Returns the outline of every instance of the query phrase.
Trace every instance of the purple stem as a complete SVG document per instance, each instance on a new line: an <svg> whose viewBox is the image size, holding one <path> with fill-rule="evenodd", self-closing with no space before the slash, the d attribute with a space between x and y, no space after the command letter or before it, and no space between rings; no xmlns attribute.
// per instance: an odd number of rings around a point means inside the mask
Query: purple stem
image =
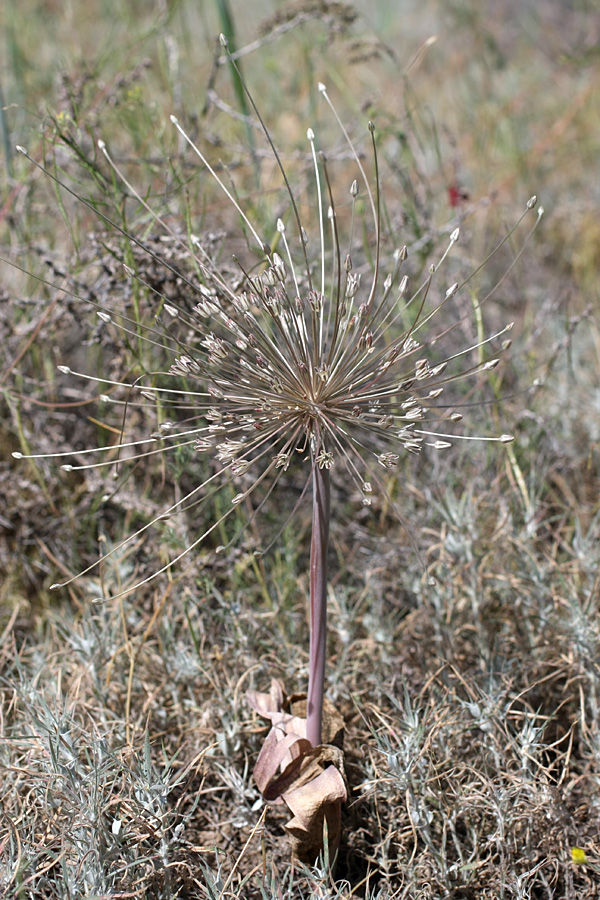
<svg viewBox="0 0 600 900"><path fill-rule="evenodd" d="M315 464L313 471L313 510L310 567L310 602L309 675L307 707L307 737L313 746L321 745L322 718L324 690L326 643L327 596L327 563L330 515L330 471Z"/></svg>

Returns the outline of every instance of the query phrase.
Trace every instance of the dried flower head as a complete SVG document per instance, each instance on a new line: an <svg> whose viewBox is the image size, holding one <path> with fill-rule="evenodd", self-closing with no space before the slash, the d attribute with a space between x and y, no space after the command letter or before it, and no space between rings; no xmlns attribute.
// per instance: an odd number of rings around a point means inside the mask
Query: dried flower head
<svg viewBox="0 0 600 900"><path fill-rule="evenodd" d="M419 453L426 446L442 451L461 439L509 442L511 435L475 437L462 431L462 415L444 401L448 385L493 369L508 342L502 340L512 323L485 339L440 356L440 341L452 334L453 326L436 328L436 315L470 280L438 288L442 265L459 239L458 227L451 231L445 251L414 289L402 269L408 254L406 245L397 249L382 272L380 228L380 188L374 126L369 122L375 171L374 188L323 84L318 88L338 122L361 177L353 180L344 203L348 229L341 229L326 160L318 154L313 129L307 131L318 203L316 222L304 221L275 146L264 129L288 192L289 210L276 221L277 250L267 245L232 192L174 116L174 126L229 199L255 241L262 261L256 270L248 271L238 262L239 276L232 279L215 267L200 238L193 235L187 248L197 274L187 278L137 238L128 237L178 276L197 296L193 309L159 295L160 319L178 322L178 335L165 324L161 336L156 327L144 329L121 314L98 309L99 321L160 344L172 355L169 369L124 384L61 366L60 371L128 391L125 401L105 394L106 403L158 402L167 418L147 439L82 452L108 455L108 461L90 465L113 465L115 454L125 453L137 460L187 445L216 462L213 473L186 496L122 542L133 541L160 520L208 498L224 480L235 486L232 506L176 556L123 594L153 579L196 549L260 485L268 485L267 497L294 459L307 464L307 483L315 469L330 472L356 487L365 505L370 505L377 491L386 492L380 469L396 469L403 454ZM360 192L365 191L372 218L374 262L354 267L353 232ZM103 140L97 144L116 175L161 226L182 244L182 239L151 208L114 163ZM88 466L70 462L63 467L74 471ZM127 264L126 276L144 282ZM349 231L347 249L342 249L345 231Z"/></svg>

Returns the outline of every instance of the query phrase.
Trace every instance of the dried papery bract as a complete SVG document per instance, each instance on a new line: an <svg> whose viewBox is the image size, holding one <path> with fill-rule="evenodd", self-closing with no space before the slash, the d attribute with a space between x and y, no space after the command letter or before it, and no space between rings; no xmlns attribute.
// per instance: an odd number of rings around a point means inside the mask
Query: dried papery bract
<svg viewBox="0 0 600 900"><path fill-rule="evenodd" d="M125 384L63 368L63 372L125 390L125 398L106 401L128 404L159 401L169 420L149 438L87 452L106 453L111 466L114 453L127 453L138 459L187 445L211 457L214 472L172 506L117 545L113 552L139 537L166 515L178 515L210 499L224 483L232 488L232 504L181 552L151 575L119 593L117 597L146 584L189 555L233 514L240 515L262 493L250 516L257 517L293 460L306 465L306 489L312 483L313 509L310 574L309 686L303 726L290 732L285 710L281 692L271 710L253 694L253 705L273 723L259 762L257 779L268 799L275 783L286 788L277 794L295 814L294 833L311 835L300 855L306 858L314 851L314 836L326 821L333 847L339 807L345 794L340 750L332 750L322 732L325 675L327 562L331 476L352 484L366 507L378 491L395 508L386 491L387 470L396 469L403 454L419 453L425 446L442 452L456 440L511 441L511 436L473 436L461 432L462 415L444 402L444 393L453 383L487 373L496 366L511 324L469 346L452 347L458 321L445 326L439 313L473 277L438 288L440 273L459 236L457 228L450 234L447 247L412 292L403 265L407 258L406 246L396 250L390 271L383 276L379 220L380 190L374 126L369 122L375 174L372 188L359 155L322 84L319 89L340 126L359 171L349 190L354 222L358 192L366 190L376 248L370 279L364 266L355 271L351 246L343 253L337 209L325 162L318 156L313 129L307 131L318 202L316 222L302 221L293 191L268 130L264 128L289 197L290 212L276 221L281 253L272 251L234 195L175 117L171 120L186 144L224 192L256 244L263 264L259 271L241 271L237 282L215 267L198 236L186 243L152 208L119 169L102 140L97 144L113 171L144 209L192 257L197 275L188 278L137 238L126 235L140 250L166 266L198 300L193 309L157 294L161 310L182 326L182 338L166 328L161 336L155 326L145 328L119 312L99 310L100 323L161 346L170 357L169 368ZM144 278L128 265L126 275L145 285ZM515 226L498 246L504 244L534 204L532 200ZM445 339L451 344L444 357L440 349ZM77 459L71 470L88 468ZM120 227L98 213L113 228Z"/></svg>
<svg viewBox="0 0 600 900"><path fill-rule="evenodd" d="M269 694L251 691L247 695L248 703L261 716L271 722L271 728L261 750L254 769L254 778L259 789L269 803L286 805L293 816L285 827L290 839L293 856L308 864L313 864L323 848L324 833L327 835L327 851L330 859L335 860L341 834L341 805L347 798L342 747L344 724L342 718L332 705L325 700L322 721L324 744L314 747L306 736L307 724L306 715L307 699L302 695L287 698L281 682L273 680Z"/></svg>

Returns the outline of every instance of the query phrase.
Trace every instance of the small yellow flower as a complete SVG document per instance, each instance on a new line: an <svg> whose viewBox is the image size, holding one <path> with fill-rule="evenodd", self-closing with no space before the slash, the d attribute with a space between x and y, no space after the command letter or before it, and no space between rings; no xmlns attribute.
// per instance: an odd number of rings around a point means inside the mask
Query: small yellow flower
<svg viewBox="0 0 600 900"><path fill-rule="evenodd" d="M571 852L572 862L575 864L580 865L584 864L588 861L586 852L582 848L576 847L572 847Z"/></svg>

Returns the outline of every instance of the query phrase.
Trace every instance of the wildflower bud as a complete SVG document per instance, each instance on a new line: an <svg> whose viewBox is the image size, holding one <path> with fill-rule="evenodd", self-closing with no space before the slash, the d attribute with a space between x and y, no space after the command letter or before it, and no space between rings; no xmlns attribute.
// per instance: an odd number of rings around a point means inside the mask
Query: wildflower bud
<svg viewBox="0 0 600 900"><path fill-rule="evenodd" d="M279 452L275 458L274 456L275 464L276 468L283 468L284 471L287 471L290 461L290 457L289 453Z"/></svg>
<svg viewBox="0 0 600 900"><path fill-rule="evenodd" d="M13 451L12 453L12 457L19 460L24 458L22 452L18 451Z"/></svg>
<svg viewBox="0 0 600 900"><path fill-rule="evenodd" d="M500 360L498 359L494 359L485 363L482 368L483 371L486 371L494 369L498 364Z"/></svg>
<svg viewBox="0 0 600 900"><path fill-rule="evenodd" d="M28 152L26 148L21 145L16 145L16 148L15 146L16 151L25 156L28 156Z"/></svg>
<svg viewBox="0 0 600 900"><path fill-rule="evenodd" d="M350 300L355 296L359 288L360 284L361 277L360 273L356 275L349 273L346 283L345 293L345 297Z"/></svg>
<svg viewBox="0 0 600 900"><path fill-rule="evenodd" d="M436 270L436 268L434 264L431 264L428 271L429 271L430 274L434 274Z"/></svg>
<svg viewBox="0 0 600 900"><path fill-rule="evenodd" d="M408 249L406 245L402 245L404 246L400 249L399 259L401 262L405 261L408 255Z"/></svg>
<svg viewBox="0 0 600 900"><path fill-rule="evenodd" d="M242 502L246 494L242 493L238 493L231 501L233 505L237 505Z"/></svg>
<svg viewBox="0 0 600 900"><path fill-rule="evenodd" d="M458 283L454 283L446 292L446 296L445 294L446 299L450 298L451 297L457 292L458 288Z"/></svg>
<svg viewBox="0 0 600 900"><path fill-rule="evenodd" d="M334 464L334 457L332 453L325 451L321 451L317 457L317 462L320 469L326 469L328 470L332 468Z"/></svg>
<svg viewBox="0 0 600 900"><path fill-rule="evenodd" d="M375 130L375 124L371 121L369 121L368 126L368 128L371 134L374 134Z"/></svg>
<svg viewBox="0 0 600 900"><path fill-rule="evenodd" d="M97 315L99 319L103 322L109 324L112 320L112 319L110 315L106 313L101 311L97 311Z"/></svg>
<svg viewBox="0 0 600 900"><path fill-rule="evenodd" d="M318 85L318 90L323 94L327 93L327 89L325 85L321 82L319 82Z"/></svg>
<svg viewBox="0 0 600 900"><path fill-rule="evenodd" d="M276 225L277 231L282 235L285 231L285 225L281 218L278 218L277 221Z"/></svg>
<svg viewBox="0 0 600 900"><path fill-rule="evenodd" d="M514 441L514 435L504 434L500 436L499 441L503 443L508 443Z"/></svg>
<svg viewBox="0 0 600 900"><path fill-rule="evenodd" d="M311 142L315 141L314 140L315 136L314 132L312 128L308 128L307 131L307 139Z"/></svg>
<svg viewBox="0 0 600 900"><path fill-rule="evenodd" d="M349 273L352 269L352 262L351 257L348 253L345 258L344 264L344 268L347 273Z"/></svg>
<svg viewBox="0 0 600 900"><path fill-rule="evenodd" d="M130 267L126 264L123 264L123 267L126 274L130 278L135 276L135 270Z"/></svg>
<svg viewBox="0 0 600 900"><path fill-rule="evenodd" d="M275 286L276 282L276 275L273 269L269 268L263 272L262 277L264 284L271 287Z"/></svg>
<svg viewBox="0 0 600 900"><path fill-rule="evenodd" d="M506 351L510 348L512 344L512 340L508 339L503 342L501 346L502 351Z"/></svg>
<svg viewBox="0 0 600 900"><path fill-rule="evenodd" d="M276 275L279 281L283 283L286 277L286 268L284 263L281 257L277 253L273 253L273 268Z"/></svg>
<svg viewBox="0 0 600 900"><path fill-rule="evenodd" d="M450 242L453 243L457 242L459 240L460 230L458 227L454 229L450 236Z"/></svg>
<svg viewBox="0 0 600 900"><path fill-rule="evenodd" d="M222 47L226 49L228 48L228 40L226 36L222 33L221 33L219 37L219 41L220 41Z"/></svg>
<svg viewBox="0 0 600 900"><path fill-rule="evenodd" d="M384 282L384 289L386 293L389 292L390 289L392 285L392 275L390 274L389 273Z"/></svg>
<svg viewBox="0 0 600 900"><path fill-rule="evenodd" d="M408 275L404 275L400 283L399 290L399 298L405 294L408 287L409 280Z"/></svg>
<svg viewBox="0 0 600 900"><path fill-rule="evenodd" d="M243 460L232 460L230 467L232 474L238 477L242 475L247 471L250 466L250 462L247 460L241 459Z"/></svg>
<svg viewBox="0 0 600 900"><path fill-rule="evenodd" d="M351 196L355 199L358 194L359 190L358 183L356 179L354 179L351 186L350 191Z"/></svg>
<svg viewBox="0 0 600 900"><path fill-rule="evenodd" d="M454 422L458 422L461 421L463 417L461 413L455 412L456 413L452 413L449 417L450 421Z"/></svg>
<svg viewBox="0 0 600 900"><path fill-rule="evenodd" d="M437 450L444 449L448 448L452 446L451 442L440 440L430 444L433 448Z"/></svg>
<svg viewBox="0 0 600 900"><path fill-rule="evenodd" d="M63 374L71 374L72 371L70 367L64 365L60 365L58 366L57 367L58 371L62 373Z"/></svg>
<svg viewBox="0 0 600 900"><path fill-rule="evenodd" d="M335 218L335 214L334 210L332 206L329 206L327 216L328 214L328 220L331 221Z"/></svg>
<svg viewBox="0 0 600 900"><path fill-rule="evenodd" d="M534 195L527 201L526 208L529 210L533 209L536 205L537 203L537 197L538 196Z"/></svg>
<svg viewBox="0 0 600 900"><path fill-rule="evenodd" d="M320 312L323 307L323 297L321 293L313 290L308 292L308 301L312 308L316 312Z"/></svg>
<svg viewBox="0 0 600 900"><path fill-rule="evenodd" d="M301 243L305 246L307 245L309 241L307 232L303 226L301 226L301 230L300 235Z"/></svg>

